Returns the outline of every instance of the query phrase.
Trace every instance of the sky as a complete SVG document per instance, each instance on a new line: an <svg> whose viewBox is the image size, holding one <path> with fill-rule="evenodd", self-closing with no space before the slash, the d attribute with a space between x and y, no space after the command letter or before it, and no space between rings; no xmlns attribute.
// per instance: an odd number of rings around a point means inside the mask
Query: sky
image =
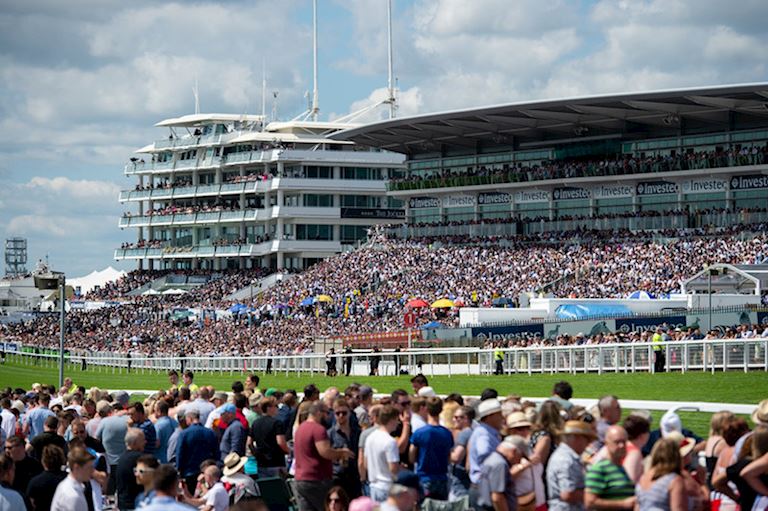
<svg viewBox="0 0 768 511"><path fill-rule="evenodd" d="M312 88L312 5L310 0L248 0L167 2L142 0L27 0L0 4L0 237L21 236L28 238L30 269L37 259L47 256L52 267L77 277L110 265L131 270L136 264L114 262L113 250L125 241L135 241L135 230L121 231L116 225L126 207L118 202L118 193L136 184L121 171L134 150L167 135L155 122L194 112L193 86L197 78L202 112L261 113L262 68L268 81L268 114L272 111L271 93L278 90L277 117L285 121L306 109L305 92ZM517 101L668 88L768 81L768 3L763 0L434 0L393 0L394 65L400 103L398 116ZM387 79L386 0L318 0L320 119L333 119L385 97ZM386 115L382 107L366 120Z"/></svg>

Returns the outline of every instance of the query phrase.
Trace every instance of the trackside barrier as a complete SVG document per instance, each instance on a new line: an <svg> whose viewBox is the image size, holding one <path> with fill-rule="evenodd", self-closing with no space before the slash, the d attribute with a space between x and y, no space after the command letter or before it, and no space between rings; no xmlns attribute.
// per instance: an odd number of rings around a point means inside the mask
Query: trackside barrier
<svg viewBox="0 0 768 511"><path fill-rule="evenodd" d="M502 369L504 374L607 373L654 372L655 345L648 343L616 343L496 349L466 348L416 348L400 352L382 351L377 353L357 351L350 355L336 354L336 368L339 374L346 374L346 360L352 359L350 375L369 375L372 359L378 360L378 375L395 375L405 368L411 375L420 372L429 375L487 375L496 372L495 352L500 351L503 355ZM123 353L70 351L66 356L66 362L73 370L88 368L105 373L120 374L129 372L140 374L147 372L187 369L198 372L235 373L250 372L292 374L322 374L325 369L325 355L316 353L270 356L236 356L220 355L198 356L155 356L133 355L127 356ZM735 370L747 372L751 370L768 371L768 338L728 339L668 342L659 347L666 358L665 371L716 371ZM6 360L32 366L58 367L57 354L37 354L18 351L7 351ZM407 365L410 356L412 366Z"/></svg>

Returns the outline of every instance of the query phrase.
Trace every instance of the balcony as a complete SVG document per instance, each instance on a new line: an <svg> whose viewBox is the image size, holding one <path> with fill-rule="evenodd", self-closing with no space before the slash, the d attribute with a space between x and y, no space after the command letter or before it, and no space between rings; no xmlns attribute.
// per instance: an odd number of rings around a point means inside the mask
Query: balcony
<svg viewBox="0 0 768 511"><path fill-rule="evenodd" d="M242 193L250 193L265 192L269 187L269 181L251 181L240 183L232 183L192 186L168 188L159 188L150 190L132 191L131 190L121 191L120 196L120 202L127 202L147 200L167 200L177 198L183 198L204 197L224 195L236 195Z"/></svg>
<svg viewBox="0 0 768 511"><path fill-rule="evenodd" d="M342 248L340 241L288 240L273 240L255 244L216 246L189 246L154 248L138 248L116 249L114 253L115 260L164 259L179 259L225 257L257 257L279 252L298 252L318 254L327 254L341 252Z"/></svg>
<svg viewBox="0 0 768 511"><path fill-rule="evenodd" d="M247 221L265 221L272 217L272 208L254 209L230 211L201 212L193 213L184 213L164 215L155 215L122 217L119 222L119 228L138 227L203 224L236 223Z"/></svg>

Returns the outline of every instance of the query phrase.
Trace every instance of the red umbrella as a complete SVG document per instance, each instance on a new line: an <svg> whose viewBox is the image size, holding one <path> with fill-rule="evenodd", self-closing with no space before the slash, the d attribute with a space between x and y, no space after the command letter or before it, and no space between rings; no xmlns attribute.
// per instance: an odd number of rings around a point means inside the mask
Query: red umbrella
<svg viewBox="0 0 768 511"><path fill-rule="evenodd" d="M418 299L413 299L407 302L406 305L407 307L416 308L424 308L429 307L429 303L425 301L422 299L416 298Z"/></svg>

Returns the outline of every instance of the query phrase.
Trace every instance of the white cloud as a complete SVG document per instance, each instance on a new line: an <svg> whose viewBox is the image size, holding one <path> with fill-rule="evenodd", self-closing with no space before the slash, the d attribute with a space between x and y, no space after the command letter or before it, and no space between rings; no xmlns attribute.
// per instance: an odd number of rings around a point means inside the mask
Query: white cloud
<svg viewBox="0 0 768 511"><path fill-rule="evenodd" d="M360 124L384 120L389 118L390 109L388 104L379 104L388 99L389 95L387 87L376 89L366 98L355 101L351 104L349 113L361 113L351 121ZM407 90L396 92L397 106L396 113L397 117L403 117L415 115L421 111L423 100L420 89L416 86ZM340 114L332 113L330 117L332 121L348 114ZM373 105L380 105L372 109Z"/></svg>
<svg viewBox="0 0 768 511"><path fill-rule="evenodd" d="M60 177L50 178L35 176L24 186L37 192L42 192L49 191L75 199L106 200L116 201L119 195L119 188L114 182L86 180L72 180L66 177Z"/></svg>

